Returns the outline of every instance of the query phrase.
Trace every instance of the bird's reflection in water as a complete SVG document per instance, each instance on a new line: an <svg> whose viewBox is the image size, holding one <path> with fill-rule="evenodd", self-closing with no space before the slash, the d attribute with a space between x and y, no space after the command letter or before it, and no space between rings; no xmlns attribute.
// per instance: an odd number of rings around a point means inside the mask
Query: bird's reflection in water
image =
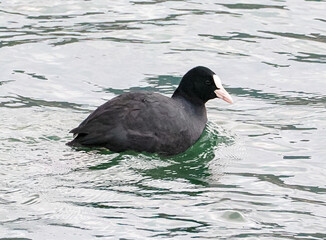
<svg viewBox="0 0 326 240"><path fill-rule="evenodd" d="M183 179L188 181L192 184L205 186L209 184L209 180L213 175L223 175L223 169L229 160L218 154L220 148L233 145L235 141L235 137L227 133L220 127L213 123L209 122L206 127L205 131L197 142L185 152L174 156L164 157L157 154L139 153L129 151L121 153L114 153L106 149L99 149L93 150L84 148L83 151L96 151L96 154L108 155L109 161L92 166L89 167L90 170L103 170L115 167L122 164L130 170L131 169L141 175L143 179L164 180L170 180ZM213 173L210 166L214 166L214 171Z"/></svg>

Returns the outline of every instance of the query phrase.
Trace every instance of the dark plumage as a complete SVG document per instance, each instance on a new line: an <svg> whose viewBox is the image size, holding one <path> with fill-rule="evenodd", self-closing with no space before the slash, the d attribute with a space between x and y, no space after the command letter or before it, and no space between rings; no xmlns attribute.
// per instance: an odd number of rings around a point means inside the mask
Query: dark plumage
<svg viewBox="0 0 326 240"><path fill-rule="evenodd" d="M92 113L76 128L70 131L76 137L67 145L74 146L99 147L104 147L116 152L131 150L142 152L158 153L164 155L174 155L185 151L198 140L204 130L207 119L205 104L208 100L218 97L228 102L232 103L232 99L222 86L218 77L209 69L205 67L196 67L187 72L182 79L178 87L171 98L166 97L158 93L142 92L125 93L110 100L98 108Z"/></svg>

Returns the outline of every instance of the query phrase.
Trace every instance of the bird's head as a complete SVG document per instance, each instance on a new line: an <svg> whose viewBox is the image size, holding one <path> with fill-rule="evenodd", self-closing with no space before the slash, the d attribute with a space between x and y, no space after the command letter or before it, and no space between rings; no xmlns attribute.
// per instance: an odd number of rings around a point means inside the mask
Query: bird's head
<svg viewBox="0 0 326 240"><path fill-rule="evenodd" d="M177 90L181 92L182 94L186 94L189 99L193 99L194 101L198 101L204 103L211 99L219 98L229 103L233 103L232 99L228 92L226 91L222 85L220 78L212 71L208 67L198 66L188 71L183 77L181 81Z"/></svg>

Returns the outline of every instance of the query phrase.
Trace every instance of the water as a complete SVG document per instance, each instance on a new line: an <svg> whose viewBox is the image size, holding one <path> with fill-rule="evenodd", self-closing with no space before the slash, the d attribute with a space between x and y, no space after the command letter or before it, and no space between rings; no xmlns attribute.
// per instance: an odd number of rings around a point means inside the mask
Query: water
<svg viewBox="0 0 326 240"><path fill-rule="evenodd" d="M53 1L17 0L0 2L0 218L0 239L194 239L326 239L325 135L326 129L326 1L279 0L271 1L175 1L141 0L110 2L101 0L85 1ZM128 153L119 154L100 149L71 149L64 144L72 138L68 131L79 124L92 110L107 100L125 91L146 90L171 95L183 73L197 65L207 66L218 74L235 101L232 106L218 99L207 103L209 123L201 140L185 153L175 157L163 158L156 155Z"/></svg>

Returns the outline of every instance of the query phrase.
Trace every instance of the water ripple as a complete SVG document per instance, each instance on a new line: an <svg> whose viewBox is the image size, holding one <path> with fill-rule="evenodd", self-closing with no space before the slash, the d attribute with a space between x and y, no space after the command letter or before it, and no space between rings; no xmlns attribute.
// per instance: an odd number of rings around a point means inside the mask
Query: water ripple
<svg viewBox="0 0 326 240"><path fill-rule="evenodd" d="M140 239L159 239L163 238L184 239L307 239L321 240L326 238L324 158L326 154L323 144L326 135L325 48L325 1L308 0L297 3L291 1L223 2L188 0L136 0L120 2L90 1L53 1L49 3L35 0L25 1L0 1L0 49L1 60L0 101L1 116L0 127L0 240L59 239ZM131 152L115 153L105 149L72 149L64 144L72 138L68 131L81 122L93 109L107 99L125 92L145 90L171 95L176 88L184 72L195 65L204 65L219 73L226 84L226 88L234 98L236 104L228 105L221 101L211 101L207 104L209 122L201 139L186 152L174 157L162 157L157 155Z"/></svg>
<svg viewBox="0 0 326 240"><path fill-rule="evenodd" d="M260 32L273 35L284 37L297 39L304 40L314 41L324 43L326 43L326 36L319 33L312 33L308 35L303 34L299 34L287 32L281 32L263 31L262 30L258 32Z"/></svg>
<svg viewBox="0 0 326 240"><path fill-rule="evenodd" d="M65 102L49 101L37 99L35 99L18 95L16 96L5 97L2 99L6 99L8 101L4 101L0 102L0 107L13 108L20 108L41 107L49 107L64 108L68 108L78 110L83 110L81 107L83 106L79 104Z"/></svg>
<svg viewBox="0 0 326 240"><path fill-rule="evenodd" d="M229 33L233 35L231 36L219 36L203 34L199 34L199 36L208 37L215 40L221 40L226 41L235 40L247 42L252 43L254 43L258 42L250 39L274 39L272 38L260 36L251 35L246 33L236 32L231 32Z"/></svg>
<svg viewBox="0 0 326 240"><path fill-rule="evenodd" d="M297 97L272 93L265 92L262 90L242 88L238 87L240 88L228 88L228 90L232 95L243 96L252 98L257 99L262 99L267 100L273 103L273 104L284 105L310 105L314 107L319 107L324 108L326 105L326 97L322 95L317 95L312 93L302 92L295 92L296 94L306 95L302 97Z"/></svg>
<svg viewBox="0 0 326 240"><path fill-rule="evenodd" d="M246 9L255 10L260 9L273 8L278 9L287 10L286 6L278 5L270 5L256 4L242 3L230 4L226 4L218 3L218 4L226 7L232 9Z"/></svg>
<svg viewBox="0 0 326 240"><path fill-rule="evenodd" d="M287 184L281 179L291 177L293 176L280 175L282 176L277 176L270 174L263 174L245 173L231 173L234 175L238 175L248 177L253 177L258 179L261 181L266 181L276 185L283 188L292 189L303 191L306 191L316 193L324 193L326 192L326 188L316 187L318 186L313 186L295 185Z"/></svg>

